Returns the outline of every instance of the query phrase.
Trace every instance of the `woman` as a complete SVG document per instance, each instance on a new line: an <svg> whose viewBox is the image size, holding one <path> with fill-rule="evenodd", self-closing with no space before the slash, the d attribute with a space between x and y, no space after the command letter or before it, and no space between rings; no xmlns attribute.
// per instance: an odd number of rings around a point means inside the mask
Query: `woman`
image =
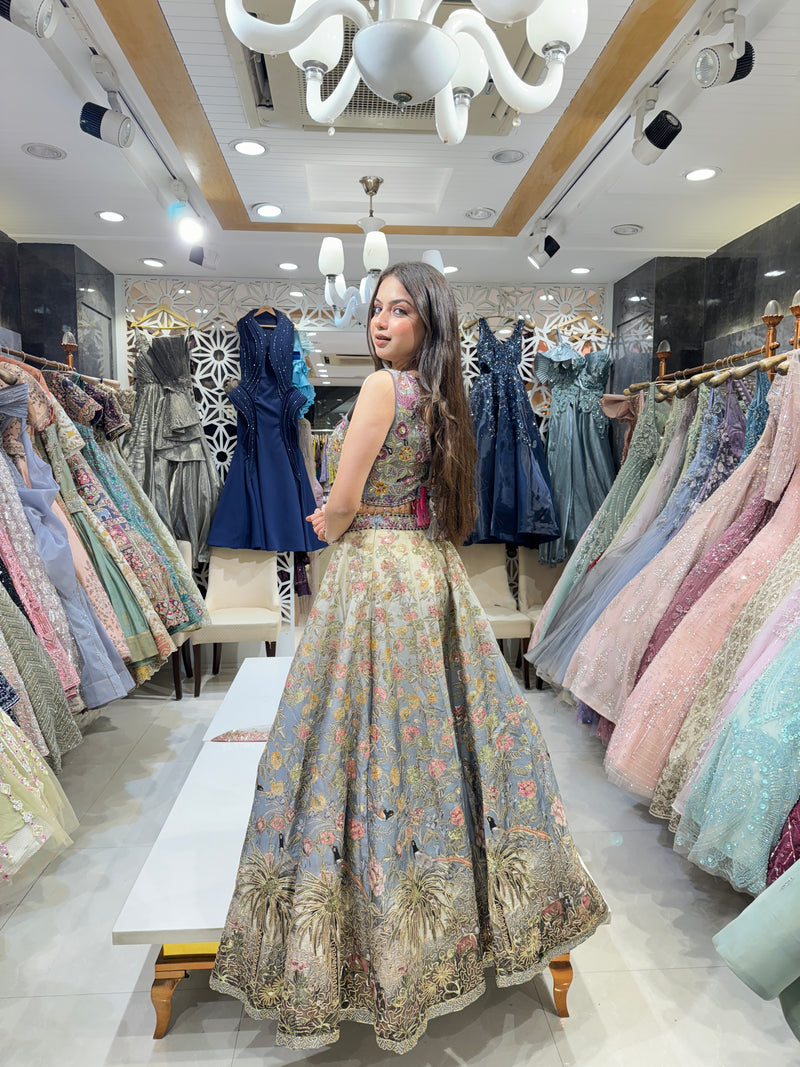
<svg viewBox="0 0 800 1067"><path fill-rule="evenodd" d="M453 293L440 274L423 263L403 263L382 273L369 308L368 340L377 371L366 379L351 416L334 432L329 450L336 475L327 505L308 517L320 537L337 543L294 660L261 765L238 878L210 984L243 1000L249 1015L278 1019L277 1043L310 1049L336 1041L342 1019L371 1023L380 1048L404 1053L424 1034L428 1018L464 1008L484 992L483 968L493 963L499 985L522 983L589 936L607 916L606 905L575 851L541 735L473 594L456 549L471 529L475 513L475 449L461 369L458 323Z"/></svg>

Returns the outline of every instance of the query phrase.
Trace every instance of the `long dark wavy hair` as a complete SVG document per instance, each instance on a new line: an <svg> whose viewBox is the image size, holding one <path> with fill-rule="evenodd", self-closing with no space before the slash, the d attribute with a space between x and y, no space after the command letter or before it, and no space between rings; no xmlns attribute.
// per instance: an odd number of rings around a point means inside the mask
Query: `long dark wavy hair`
<svg viewBox="0 0 800 1067"><path fill-rule="evenodd" d="M440 272L423 262L400 262L384 270L377 281L369 306L368 321L373 318L375 298L384 278L394 276L406 289L424 326L425 338L417 354L414 366L423 390L422 410L430 434L432 451L429 490L437 520L443 531L455 544L462 544L474 528L477 511L475 480L477 452L468 400L463 378L457 310L452 289ZM379 370L384 365L375 350L368 327L367 338L374 364Z"/></svg>

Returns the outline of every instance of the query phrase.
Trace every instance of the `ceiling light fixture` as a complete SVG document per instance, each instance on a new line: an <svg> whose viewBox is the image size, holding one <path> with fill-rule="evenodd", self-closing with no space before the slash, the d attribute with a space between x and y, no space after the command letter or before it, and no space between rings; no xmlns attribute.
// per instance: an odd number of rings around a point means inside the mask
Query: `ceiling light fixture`
<svg viewBox="0 0 800 1067"><path fill-rule="evenodd" d="M175 178L170 181L170 192L176 199L167 207L167 216L175 227L179 237L183 242L192 246L199 246L205 236L205 227L202 220L189 201L189 195L186 185L182 180Z"/></svg>
<svg viewBox="0 0 800 1067"><path fill-rule="evenodd" d="M585 267L576 267L571 269L571 273L577 275L584 275L590 273L592 269Z"/></svg>
<svg viewBox="0 0 800 1067"><path fill-rule="evenodd" d="M243 139L232 142L232 147L239 153L246 156L259 156L267 152L267 146L257 141Z"/></svg>
<svg viewBox="0 0 800 1067"><path fill-rule="evenodd" d="M91 56L91 69L101 87L106 93L109 105L107 108L92 102L85 103L80 114L79 124L82 131L98 139L121 148L128 148L133 142L136 130L133 120L121 110L119 81L114 67L104 55L97 53Z"/></svg>
<svg viewBox="0 0 800 1067"><path fill-rule="evenodd" d="M531 236L535 237L534 242L527 256L529 262L536 269L542 269L559 250L561 245L547 232L547 222L539 219L535 224Z"/></svg>
<svg viewBox="0 0 800 1067"><path fill-rule="evenodd" d="M109 210L103 210L95 213L97 217L103 221L113 223L119 223L125 221L125 216L121 213Z"/></svg>
<svg viewBox="0 0 800 1067"><path fill-rule="evenodd" d="M286 271L294 271L298 269L298 265L292 262L285 261L278 264L279 269Z"/></svg>
<svg viewBox="0 0 800 1067"><path fill-rule="evenodd" d="M783 276L786 272L786 270L776 269L765 272L764 277L770 278Z"/></svg>
<svg viewBox="0 0 800 1067"><path fill-rule="evenodd" d="M26 143L21 146L22 151L35 158L50 160L61 160L67 157L67 151L52 145L41 143Z"/></svg>
<svg viewBox="0 0 800 1067"><path fill-rule="evenodd" d="M261 203L253 205L253 209L256 214L263 218L274 218L280 216L282 213L282 208L276 205L268 203Z"/></svg>
<svg viewBox="0 0 800 1067"><path fill-rule="evenodd" d="M443 268L443 272L445 275L458 272L459 268L453 265L448 265Z"/></svg>
<svg viewBox="0 0 800 1067"><path fill-rule="evenodd" d="M586 32L589 0L474 0L473 9L458 8L449 15L441 28L432 22L442 0L418 0L414 3L379 3L376 21L359 0L295 0L289 23L272 24L248 13L244 0L226 0L225 13L234 35L253 52L271 54L287 53L306 78L306 108L314 121L330 128L352 99L361 79L376 95L401 109L435 98L436 131L443 143L460 143L465 137L471 100L483 90L491 71L493 86L512 110L528 114L542 111L554 101L562 85L566 57L579 46ZM546 70L542 83L532 86L518 77L486 19L506 24L525 20L528 45L545 60ZM336 87L324 101L321 96L323 77L339 63L343 52L343 17L357 24L352 57Z"/></svg>
<svg viewBox="0 0 800 1067"><path fill-rule="evenodd" d="M0 16L15 25L40 39L49 39L55 31L58 21L58 14L61 8L55 0L0 0Z"/></svg>
<svg viewBox="0 0 800 1067"><path fill-rule="evenodd" d="M637 96L634 102L633 114L635 121L633 151L634 157L643 165L652 165L683 129L678 117L666 110L659 111L645 128L644 123L644 115L655 108L659 93L658 86L646 86Z"/></svg>
<svg viewBox="0 0 800 1067"><path fill-rule="evenodd" d="M289 292L289 296L296 298L302 298L305 294L301 291L295 290Z"/></svg>
<svg viewBox="0 0 800 1067"><path fill-rule="evenodd" d="M698 54L694 62L693 75L695 83L704 89L744 79L752 72L755 55L753 45L745 39L745 18L737 9L737 0L715 0L706 13L706 22L702 31L703 35L717 32L726 24L733 24L733 42L704 47Z"/></svg>
<svg viewBox="0 0 800 1067"><path fill-rule="evenodd" d="M319 272L325 277L325 301L333 310L336 327L347 327L353 323L366 324L366 312L379 274L389 265L389 248L383 229L386 220L374 216L373 199L383 183L383 178L373 175L360 177L359 182L369 199L369 215L358 220L358 225L365 234L362 257L365 273L358 286L348 286L344 274L344 247L341 238L329 236L322 239L318 259ZM445 270L441 254L437 249L423 251L422 260L441 272Z"/></svg>
<svg viewBox="0 0 800 1067"><path fill-rule="evenodd" d="M619 225L612 227L612 233L619 236L633 236L643 231L643 226L640 224L619 224Z"/></svg>
<svg viewBox="0 0 800 1067"><path fill-rule="evenodd" d="M465 211L465 217L474 221L481 221L489 219L496 213L494 209L486 207L476 207Z"/></svg>
<svg viewBox="0 0 800 1067"><path fill-rule="evenodd" d="M498 164L512 164L523 160L528 154L524 151L516 149L503 149L492 153L491 157L492 161Z"/></svg>
<svg viewBox="0 0 800 1067"><path fill-rule="evenodd" d="M719 168L713 167L706 167L704 168L698 168L687 172L684 176L687 181L694 182L703 182L715 178L721 172Z"/></svg>
<svg viewBox="0 0 800 1067"><path fill-rule="evenodd" d="M162 268L166 266L165 261L154 257L145 257L140 261L145 265L154 268Z"/></svg>

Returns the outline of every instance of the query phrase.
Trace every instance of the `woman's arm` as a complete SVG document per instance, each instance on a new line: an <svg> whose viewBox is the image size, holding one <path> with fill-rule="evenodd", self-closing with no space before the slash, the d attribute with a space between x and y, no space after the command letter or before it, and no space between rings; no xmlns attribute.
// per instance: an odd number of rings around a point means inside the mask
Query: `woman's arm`
<svg viewBox="0 0 800 1067"><path fill-rule="evenodd" d="M376 371L364 381L344 439L339 465L324 512L324 540L335 541L349 528L359 506L366 479L393 423L395 414L395 387L392 375L384 371ZM313 515L310 521L316 527Z"/></svg>

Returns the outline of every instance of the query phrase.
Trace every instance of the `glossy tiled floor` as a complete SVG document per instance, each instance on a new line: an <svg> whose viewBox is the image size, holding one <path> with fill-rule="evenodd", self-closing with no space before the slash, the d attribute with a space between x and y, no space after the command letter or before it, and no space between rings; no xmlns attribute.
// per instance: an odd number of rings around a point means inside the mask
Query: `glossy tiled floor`
<svg viewBox="0 0 800 1067"><path fill-rule="evenodd" d="M32 881L0 901L0 1061L4 1067L105 1067L148 1064L269 1067L302 1063L356 1067L402 1062L403 1067L558 1067L569 1064L603 1067L782 1067L800 1063L800 1051L775 1002L763 1003L723 967L712 946L711 935L741 910L747 900L673 854L669 832L642 807L607 783L601 770L601 747L549 693L530 693L530 701L548 740L572 829L584 858L610 902L614 921L573 954L576 975L569 995L570 1019L560 1020L553 1010L549 980L543 977L523 987L491 991L469 1010L433 1021L424 1040L402 1059L378 1051L369 1028L346 1023L338 1045L311 1055L273 1047L273 1025L249 1020L236 1001L210 993L203 973L182 982L174 996L172 1023L164 1040L151 1040L154 1018L149 996L155 949L111 946L110 932L134 879L201 745L203 733L233 675L231 670L205 682L202 697L173 701L166 672L133 697L111 706L65 763L63 784L82 822L73 845Z"/></svg>

